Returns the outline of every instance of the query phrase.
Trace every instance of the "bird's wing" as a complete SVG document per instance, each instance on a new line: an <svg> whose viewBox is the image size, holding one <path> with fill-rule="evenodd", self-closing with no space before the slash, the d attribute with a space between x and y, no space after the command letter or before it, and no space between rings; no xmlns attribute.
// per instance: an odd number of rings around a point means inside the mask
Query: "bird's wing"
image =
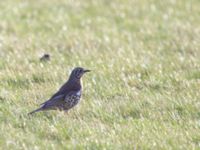
<svg viewBox="0 0 200 150"><path fill-rule="evenodd" d="M41 107L44 109L50 109L55 108L61 105L64 101L65 95L63 94L61 95L59 95L54 97L47 101L40 105L43 105Z"/></svg>
<svg viewBox="0 0 200 150"><path fill-rule="evenodd" d="M53 99L53 98L63 94L66 95L68 90L67 86L68 88L67 81L66 83L61 86L61 88L49 99Z"/></svg>
<svg viewBox="0 0 200 150"><path fill-rule="evenodd" d="M69 91L68 93L56 96L45 102L42 106L42 108L46 109L63 108L64 106L65 104L65 106L68 105L66 99L71 99L73 96L74 95L78 92L74 91Z"/></svg>

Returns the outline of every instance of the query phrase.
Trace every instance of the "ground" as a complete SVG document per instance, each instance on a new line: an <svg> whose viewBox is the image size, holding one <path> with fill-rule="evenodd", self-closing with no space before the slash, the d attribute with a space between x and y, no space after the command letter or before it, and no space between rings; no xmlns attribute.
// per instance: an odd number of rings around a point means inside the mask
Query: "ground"
<svg viewBox="0 0 200 150"><path fill-rule="evenodd" d="M0 123L0 149L105 149L186 149L200 149L200 45L200 0L171 0L167 1L159 0L31 0L7 0L0 2ZM76 66L80 66L93 70L83 77L84 91L80 105L67 113L56 111L38 113L32 116L27 116L27 113L35 109L52 95L67 79L71 70ZM51 62L40 62L39 57L48 52L51 56Z"/></svg>

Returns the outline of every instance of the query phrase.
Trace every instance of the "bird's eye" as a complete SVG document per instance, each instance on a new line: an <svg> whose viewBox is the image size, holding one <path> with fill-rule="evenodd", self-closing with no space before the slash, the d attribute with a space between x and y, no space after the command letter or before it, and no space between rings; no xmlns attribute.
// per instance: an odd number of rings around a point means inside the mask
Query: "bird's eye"
<svg viewBox="0 0 200 150"><path fill-rule="evenodd" d="M81 69L78 69L77 72L77 74L80 74L81 73Z"/></svg>

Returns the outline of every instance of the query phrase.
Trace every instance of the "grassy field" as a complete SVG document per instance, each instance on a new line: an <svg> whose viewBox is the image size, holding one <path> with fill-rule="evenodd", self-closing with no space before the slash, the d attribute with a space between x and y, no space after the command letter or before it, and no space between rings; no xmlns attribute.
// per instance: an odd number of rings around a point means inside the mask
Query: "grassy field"
<svg viewBox="0 0 200 150"><path fill-rule="evenodd" d="M200 0L194 0L78 0L1 0L0 5L0 135L0 149L80 149L153 149L186 149L200 149ZM67 114L56 111L38 113L31 117L27 116L28 112L36 108L47 99L66 81L71 70L76 66L80 66L94 70L83 77L84 91L81 103ZM38 58L45 52L50 53L52 57L51 62L41 63Z"/></svg>

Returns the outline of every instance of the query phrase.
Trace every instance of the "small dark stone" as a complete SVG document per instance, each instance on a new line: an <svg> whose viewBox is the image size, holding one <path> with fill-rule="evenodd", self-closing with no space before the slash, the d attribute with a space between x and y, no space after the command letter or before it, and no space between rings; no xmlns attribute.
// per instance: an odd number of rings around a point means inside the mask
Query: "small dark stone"
<svg viewBox="0 0 200 150"><path fill-rule="evenodd" d="M50 61L50 55L48 54L44 54L40 59L40 61Z"/></svg>

